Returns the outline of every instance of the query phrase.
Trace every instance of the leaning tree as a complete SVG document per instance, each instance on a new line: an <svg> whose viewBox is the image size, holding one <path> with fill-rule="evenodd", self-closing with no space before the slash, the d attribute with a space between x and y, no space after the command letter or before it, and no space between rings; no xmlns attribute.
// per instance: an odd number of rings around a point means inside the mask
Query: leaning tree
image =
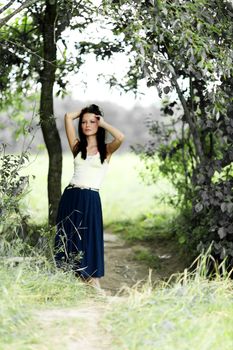
<svg viewBox="0 0 233 350"><path fill-rule="evenodd" d="M137 91L138 82L143 78L147 79L148 86L156 86L163 101L162 113L170 118L161 125L152 122L150 131L155 138L143 150L149 158L156 152L161 160L161 171L172 180L178 191L179 206L188 211L187 224L179 234L180 241L196 246L206 246L213 241L213 252L222 259L227 256L231 264L233 260L233 194L232 190L233 182L232 171L233 149L232 145L233 137L233 46L232 42L233 26L233 10L231 1L209 0L149 0L137 1L117 0L111 1L105 0L103 4L103 13L111 24L113 32L130 58L131 66L124 82L117 82L114 76L110 80L110 84L118 84L125 89Z"/></svg>

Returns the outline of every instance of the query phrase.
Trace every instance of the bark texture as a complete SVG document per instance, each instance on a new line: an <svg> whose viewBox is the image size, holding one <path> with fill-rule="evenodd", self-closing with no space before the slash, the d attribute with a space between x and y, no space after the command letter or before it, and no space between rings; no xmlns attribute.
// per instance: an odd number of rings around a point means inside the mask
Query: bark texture
<svg viewBox="0 0 233 350"><path fill-rule="evenodd" d="M40 116L41 128L49 157L48 184L49 224L54 225L55 223L58 205L60 199L61 193L62 158L62 153L61 142L54 115L53 98L53 89L55 80L56 64L56 40L55 31L57 12L57 4L55 0L52 5L50 1L46 0L46 5L44 18L42 26L43 36L43 59L44 57L43 69L40 74L41 85Z"/></svg>

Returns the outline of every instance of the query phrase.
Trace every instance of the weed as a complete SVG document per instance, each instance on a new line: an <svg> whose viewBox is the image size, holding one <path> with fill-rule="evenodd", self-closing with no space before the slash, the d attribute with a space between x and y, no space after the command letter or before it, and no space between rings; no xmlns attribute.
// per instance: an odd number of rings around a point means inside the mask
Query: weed
<svg viewBox="0 0 233 350"><path fill-rule="evenodd" d="M208 270L208 261L213 258L208 254L202 254L198 259L195 270L185 270L184 273L174 276L167 282L160 283L154 289L150 280L142 287L137 285L133 288L125 290L128 291L127 302L124 300L115 305L106 316L104 323L112 328L114 339L114 349L131 350L138 350L142 349L149 350L171 350L175 348L180 350L191 349L197 349L202 350L207 349L216 350L220 348L226 350L232 349L233 343L233 338L231 326L233 319L232 291L233 283L229 273L222 279L222 272L223 266L216 266L216 271L215 278L211 280L206 279L206 273Z"/></svg>
<svg viewBox="0 0 233 350"><path fill-rule="evenodd" d="M135 260L144 262L149 267L154 269L158 269L161 267L161 263L160 259L156 255L152 254L148 248L144 248L142 247L140 248L138 247L134 249L135 257L134 255Z"/></svg>
<svg viewBox="0 0 233 350"><path fill-rule="evenodd" d="M171 217L170 215L160 214L153 214L150 212L132 220L126 220L116 221L106 225L106 230L109 230L113 232L122 234L123 238L127 240L134 241L150 241L158 238L163 239L165 238L168 239L171 237L170 223Z"/></svg>

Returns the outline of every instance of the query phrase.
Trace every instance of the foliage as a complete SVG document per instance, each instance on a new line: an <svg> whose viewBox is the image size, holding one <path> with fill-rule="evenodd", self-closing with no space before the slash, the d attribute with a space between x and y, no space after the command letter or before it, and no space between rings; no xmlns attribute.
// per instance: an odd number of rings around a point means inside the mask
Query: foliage
<svg viewBox="0 0 233 350"><path fill-rule="evenodd" d="M27 152L23 152L21 155L17 155L7 154L3 144L1 151L0 158L0 210L1 222L0 226L1 240L8 239L6 240L11 241L19 236L23 237L27 218L23 213L20 208L20 203L26 192L29 181L29 176L23 176L19 173L26 164L28 160L28 156Z"/></svg>
<svg viewBox="0 0 233 350"><path fill-rule="evenodd" d="M10 25L6 26L1 30L0 35L1 48L0 49L0 62L5 63L0 65L1 78L0 80L1 88L0 101L5 103L11 101L10 97L13 98L14 94L18 92L22 95L27 96L28 91L34 91L37 85L40 81L40 74L43 68L44 61L43 52L43 29L45 18L45 5L44 1L39 1L35 4L33 4L11 22ZM94 20L96 8L91 1L85 1L85 4L76 1L56 0L57 13L55 27L55 38L59 49L59 53L56 62L49 63L56 67L57 96L65 94L65 89L68 82L68 77L70 72L74 73L78 71L84 59L82 55L82 46L77 41L75 44L76 51L68 49L68 40L64 33L67 28L80 32L84 31Z"/></svg>
<svg viewBox="0 0 233 350"><path fill-rule="evenodd" d="M24 203L25 199L29 192L29 180L33 179L35 175L25 175L25 170L29 165L30 160L28 150L23 151L21 154L8 154L6 150L6 146L2 145L0 156L0 215L1 219L0 228L0 255L7 257L19 257L30 256L36 252L51 259L51 251L52 241L54 237L54 232L46 225L29 225L30 212Z"/></svg>
<svg viewBox="0 0 233 350"><path fill-rule="evenodd" d="M208 245L213 239L216 244L212 246L217 257L222 258L227 253L232 255L231 247L233 240L230 223L232 219L232 177L231 173L233 129L232 112L233 108L232 81L233 69L232 22L233 10L232 3L225 1L195 0L190 2L181 0L169 1L135 1L120 0L118 1L105 1L105 14L112 18L113 33L117 36L123 35L125 48L131 60L131 67L124 82L125 89L137 90L138 81L143 78L147 79L148 86L156 86L161 98L165 98L162 110L166 119L162 125L153 122L150 129L154 139L143 151L149 156L157 151L162 162L161 171L170 178L179 192L178 204L182 207L192 208L189 220L191 225L192 235L187 235L185 242L191 245L199 239Z"/></svg>
<svg viewBox="0 0 233 350"><path fill-rule="evenodd" d="M74 73L77 72L83 62L83 60L78 43L75 43L76 50L69 49L67 43L67 34L64 35L65 30L71 28L77 31L82 31L86 29L88 25L94 21L94 15L96 8L91 1L80 2L75 0L43 0L36 2L32 0L30 8L25 5L25 10L8 25L1 28L0 39L2 49L0 52L0 64L1 82L2 88L0 94L0 105L9 104L14 106L14 98L15 94L23 99L27 95L29 90L35 91L39 84L41 85L40 105L39 109L40 123L45 143L49 156L48 183L48 200L49 224L54 225L56 220L56 214L61 194L62 151L60 137L57 129L53 106L53 95L56 82L57 94L64 95L70 72ZM4 13L6 9L10 10L14 9L15 4L10 1L6 6L1 9ZM3 63L5 59L7 60L6 69Z"/></svg>
<svg viewBox="0 0 233 350"><path fill-rule="evenodd" d="M12 9L11 13L5 14L10 11L7 9L11 9L12 4L16 1L14 0L8 0L8 4L7 2L3 7L1 3L0 14L3 14L4 17L0 19L0 28L6 24L9 20L17 14L24 10L26 8L30 6L37 1L35 0L25 0L22 5L17 8Z"/></svg>

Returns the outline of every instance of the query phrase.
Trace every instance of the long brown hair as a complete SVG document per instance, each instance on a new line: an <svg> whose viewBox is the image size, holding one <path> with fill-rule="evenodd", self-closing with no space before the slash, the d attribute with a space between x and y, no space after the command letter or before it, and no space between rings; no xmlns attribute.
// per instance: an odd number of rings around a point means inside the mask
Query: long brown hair
<svg viewBox="0 0 233 350"><path fill-rule="evenodd" d="M87 152L87 139L85 134L83 133L82 128L82 120L85 113L92 113L94 114L103 116L103 114L98 106L94 104L90 104L92 105L86 107L81 110L79 120L78 130L79 138L79 142L74 146L73 153L75 158L80 151L81 153L81 157L86 160ZM97 136L96 134L97 142L97 147L100 154L101 163L103 163L107 156L105 138L105 129L101 127L98 127Z"/></svg>

